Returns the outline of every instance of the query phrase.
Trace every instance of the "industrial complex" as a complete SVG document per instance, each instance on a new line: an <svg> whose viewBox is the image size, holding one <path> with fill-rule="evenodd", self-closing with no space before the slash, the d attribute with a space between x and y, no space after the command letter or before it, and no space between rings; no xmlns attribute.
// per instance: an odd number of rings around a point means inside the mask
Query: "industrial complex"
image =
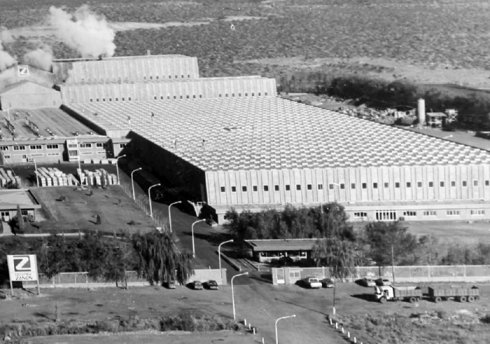
<svg viewBox="0 0 490 344"><path fill-rule="evenodd" d="M275 80L256 76L216 78L199 78L198 59L179 55L159 56L144 56L63 60L55 61L52 73L47 73L42 83L43 72L24 72L28 66L17 66L0 74L1 130L0 151L3 164L23 163L35 158L38 162L99 160L116 157L123 151L128 157L136 156L152 168L154 174L180 188L189 200L207 202L216 212L217 221L222 221L225 213L231 208L255 211L271 208L281 209L287 204L298 206L317 206L322 203L335 201L344 205L351 220L467 220L490 219L490 152L394 127L283 99L277 96ZM419 118L425 118L424 108L419 104Z"/></svg>

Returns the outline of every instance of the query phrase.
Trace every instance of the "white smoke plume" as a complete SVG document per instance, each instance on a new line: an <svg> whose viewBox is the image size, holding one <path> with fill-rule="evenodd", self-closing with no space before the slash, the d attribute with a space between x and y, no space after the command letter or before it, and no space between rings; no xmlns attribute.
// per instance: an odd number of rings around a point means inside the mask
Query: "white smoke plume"
<svg viewBox="0 0 490 344"><path fill-rule="evenodd" d="M83 5L72 14L68 13L60 8L50 7L49 23L55 29L56 35L61 41L71 48L76 50L84 57L113 56L116 48L114 42L115 32L108 24L104 16L98 15L90 11L87 5Z"/></svg>
<svg viewBox="0 0 490 344"><path fill-rule="evenodd" d="M38 48L25 54L23 58L24 63L38 68L46 71L50 71L52 65L53 55L50 47L46 46Z"/></svg>
<svg viewBox="0 0 490 344"><path fill-rule="evenodd" d="M4 50L4 44L12 43L13 39L9 31L4 28L0 28L0 72L8 68L16 63L16 59L10 55L7 51Z"/></svg>

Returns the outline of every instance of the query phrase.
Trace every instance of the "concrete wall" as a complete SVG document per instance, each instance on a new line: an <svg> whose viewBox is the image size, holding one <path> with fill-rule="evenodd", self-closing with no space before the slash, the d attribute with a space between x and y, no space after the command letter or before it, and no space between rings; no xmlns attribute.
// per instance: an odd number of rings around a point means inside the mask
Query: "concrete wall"
<svg viewBox="0 0 490 344"><path fill-rule="evenodd" d="M63 85L61 91L64 103L95 102L112 102L155 100L191 99L206 98L218 98L273 96L277 95L275 79L271 79L256 77L208 78L182 81L141 83L109 84L79 85Z"/></svg>
<svg viewBox="0 0 490 344"><path fill-rule="evenodd" d="M274 207L282 208L285 204L302 205L318 205L322 203L336 201L346 205L354 220L389 220L388 215L376 211L397 210L396 218L427 220L435 218L431 213L424 214L424 211L443 211L446 219L460 219L467 215L474 219L483 218L490 218L490 165L460 165L448 165L373 167L334 168L318 169L211 171L206 171L206 186L209 204L222 213L230 208L258 210L261 208ZM459 211L453 214L452 210Z"/></svg>
<svg viewBox="0 0 490 344"><path fill-rule="evenodd" d="M462 266L395 266L395 281L400 283L405 282L415 283L430 282L485 282L490 281L490 265L464 265ZM316 276L320 278L330 277L329 267L309 268L287 267L285 268L272 268L272 277L274 285L283 285L294 284L299 280L309 276ZM346 279L352 281L368 276L376 278L381 277L387 278L393 280L391 267L356 267L354 273Z"/></svg>

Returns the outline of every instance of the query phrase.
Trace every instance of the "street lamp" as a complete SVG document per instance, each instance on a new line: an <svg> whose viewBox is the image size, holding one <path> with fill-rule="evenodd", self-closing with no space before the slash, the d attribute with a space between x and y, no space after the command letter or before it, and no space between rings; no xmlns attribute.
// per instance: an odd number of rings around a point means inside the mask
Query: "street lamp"
<svg viewBox="0 0 490 344"><path fill-rule="evenodd" d="M333 284L333 297L332 314L335 315L336 315L335 298L336 292L336 282L334 279Z"/></svg>
<svg viewBox="0 0 490 344"><path fill-rule="evenodd" d="M116 166L117 178L117 182L119 186L120 184L120 175L119 171L118 162L120 158L126 157L126 156L124 153L123 155L116 157Z"/></svg>
<svg viewBox="0 0 490 344"><path fill-rule="evenodd" d="M139 167L132 171L130 175L131 175L131 179L132 191L133 200L135 200L135 194L134 183L133 174L138 171L141 171L142 169L142 167Z"/></svg>
<svg viewBox="0 0 490 344"><path fill-rule="evenodd" d="M248 275L248 272L245 272L240 274L234 275L231 279L231 286L232 298L233 316L234 321L236 321L236 313L235 308L234 293L233 282L235 278L240 276L247 275Z"/></svg>
<svg viewBox="0 0 490 344"><path fill-rule="evenodd" d="M32 160L34 164L35 170L36 186L39 187L39 177L37 168L37 164L35 159L31 157Z"/></svg>
<svg viewBox="0 0 490 344"><path fill-rule="evenodd" d="M227 243L230 243L235 241L232 239L225 241L219 244L218 249L219 265L220 276L222 274L221 255L221 246Z"/></svg>
<svg viewBox="0 0 490 344"><path fill-rule="evenodd" d="M172 226L171 213L171 209L172 205L183 203L181 201L177 201L172 203L169 205L168 211L169 225L170 233L173 233Z"/></svg>
<svg viewBox="0 0 490 344"><path fill-rule="evenodd" d="M278 344L278 322L283 319L292 318L296 317L296 315L294 313L293 315L285 316L281 317L277 319L276 318L275 325L275 343Z"/></svg>
<svg viewBox="0 0 490 344"><path fill-rule="evenodd" d="M150 217L153 218L152 207L151 192L151 188L158 186L162 186L161 185L160 183L156 183L158 184L151 185L148 189L149 206L150 213Z"/></svg>
<svg viewBox="0 0 490 344"><path fill-rule="evenodd" d="M192 223L191 227L192 239L192 246L193 258L195 258L195 250L194 233L194 225L200 222L203 222L207 220L203 219L200 219L202 220L198 220Z"/></svg>

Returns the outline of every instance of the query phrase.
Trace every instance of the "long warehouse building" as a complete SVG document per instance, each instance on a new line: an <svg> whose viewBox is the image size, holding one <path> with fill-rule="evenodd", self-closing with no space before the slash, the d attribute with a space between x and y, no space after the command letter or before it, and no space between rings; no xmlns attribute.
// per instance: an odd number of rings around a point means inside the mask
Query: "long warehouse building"
<svg viewBox="0 0 490 344"><path fill-rule="evenodd" d="M199 78L195 71L197 63L189 62L190 57L180 57L187 62L179 63L167 56L160 56L162 63L172 60L179 65L178 73L165 72L171 75L184 75L188 78L172 78L151 74L127 76L126 82L113 82L122 58L84 61L84 68L75 68L77 61L70 61L72 70L68 73L74 82L67 80L61 87L63 103L72 112L99 127L109 136L128 135L132 141L126 148L126 152L140 157L164 178L185 190L190 199L206 202L215 209L219 222L230 208L256 211L269 208L281 208L288 204L299 206L311 206L336 201L344 205L352 220L437 220L490 219L490 151L483 150L301 104L277 97L275 79L255 77ZM157 56L124 57L125 71L130 70L132 64L140 66L146 58L155 63ZM108 80L98 79L91 83L95 75L108 75ZM102 72L99 68L108 68L111 72ZM181 69L187 65L189 70Z"/></svg>

